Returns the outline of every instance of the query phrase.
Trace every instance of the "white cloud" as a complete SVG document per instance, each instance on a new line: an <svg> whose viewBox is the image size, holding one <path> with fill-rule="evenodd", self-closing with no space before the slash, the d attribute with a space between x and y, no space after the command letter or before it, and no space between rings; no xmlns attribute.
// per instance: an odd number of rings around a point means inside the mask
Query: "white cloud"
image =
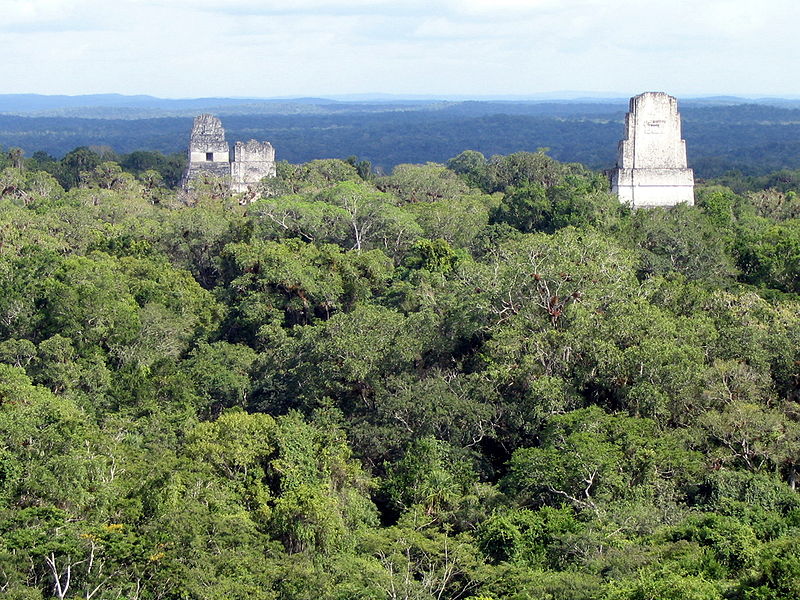
<svg viewBox="0 0 800 600"><path fill-rule="evenodd" d="M108 92L149 93L171 96L232 95L255 96L365 92L493 94L579 89L634 91L649 88L683 92L739 93L760 90L800 92L785 74L796 71L797 54L793 30L800 14L797 0L768 0L758 5L740 0L523 0L294 0L118 0L0 0L0 93L34 91L56 93Z"/></svg>
<svg viewBox="0 0 800 600"><path fill-rule="evenodd" d="M255 15L286 14L302 14L313 13L329 15L334 14L355 14L369 12L379 12L387 8L393 10L399 5L393 0L356 0L345 2L338 2L334 0L294 0L290 3L283 0L142 0L122 0L129 2L133 2L150 7L178 9L184 11L200 11L242 16Z"/></svg>
<svg viewBox="0 0 800 600"><path fill-rule="evenodd" d="M566 5L570 3L557 0L445 0L442 4L453 14L488 16L496 18L502 18L524 14L534 14L547 9Z"/></svg>
<svg viewBox="0 0 800 600"><path fill-rule="evenodd" d="M0 31L48 29L69 28L73 29L82 28L88 20L80 17L85 16L87 7L92 4L92 0L0 0Z"/></svg>
<svg viewBox="0 0 800 600"><path fill-rule="evenodd" d="M60 17L85 4L85 0L4 0L0 6L4 23L12 23L31 22L43 19Z"/></svg>

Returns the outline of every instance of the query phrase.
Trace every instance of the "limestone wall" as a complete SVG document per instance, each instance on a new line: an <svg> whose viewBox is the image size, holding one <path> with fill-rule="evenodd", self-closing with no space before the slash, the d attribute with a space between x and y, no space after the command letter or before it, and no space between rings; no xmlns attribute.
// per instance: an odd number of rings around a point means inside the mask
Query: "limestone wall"
<svg viewBox="0 0 800 600"><path fill-rule="evenodd" d="M630 110L625 119L625 138L619 143L618 168L687 168L685 143L681 138L681 128L676 99L662 92L648 92L632 98L630 102Z"/></svg>
<svg viewBox="0 0 800 600"><path fill-rule="evenodd" d="M661 206L671 206L681 203L693 205L693 173L691 169L618 169L612 173L612 192L618 195L620 201L638 208Z"/></svg>
<svg viewBox="0 0 800 600"><path fill-rule="evenodd" d="M190 138L189 149L190 154L202 154L205 161L205 152L211 152L225 155L225 160L228 160L229 147L225 137L225 132L219 119L209 114L202 114L195 118Z"/></svg>
<svg viewBox="0 0 800 600"><path fill-rule="evenodd" d="M617 167L611 174L612 191L618 195L621 201L636 207L673 205L679 203L693 204L693 172L687 166L685 141L681 139L681 126L676 99L662 92L647 92L630 99L630 110L625 119L624 138L620 141L618 149Z"/></svg>
<svg viewBox="0 0 800 600"><path fill-rule="evenodd" d="M230 161L229 151L227 149L223 151L190 151L189 154L189 159L190 163L217 162L224 162L226 163ZM210 162L208 158L208 154L213 155Z"/></svg>
<svg viewBox="0 0 800 600"><path fill-rule="evenodd" d="M203 114L195 118L189 142L189 164L183 180L183 187L187 189L192 187L192 183L202 176L207 175L219 178L230 178L230 158L229 147L225 137L225 132L219 119L209 114Z"/></svg>
<svg viewBox="0 0 800 600"><path fill-rule="evenodd" d="M275 150L269 142L259 142L252 139L247 142L236 142L234 149L234 161L239 162L239 161L266 162L275 162Z"/></svg>
<svg viewBox="0 0 800 600"><path fill-rule="evenodd" d="M195 162L190 164L184 177L182 185L185 189L193 188L193 182L205 175L221 179L230 179L230 163L226 161L224 162Z"/></svg>
<svg viewBox="0 0 800 600"><path fill-rule="evenodd" d="M234 192L242 192L255 185L265 177L274 177L276 173L275 160L275 150L269 142L259 142L255 140L251 140L245 143L240 141L235 144L231 166L231 187Z"/></svg>

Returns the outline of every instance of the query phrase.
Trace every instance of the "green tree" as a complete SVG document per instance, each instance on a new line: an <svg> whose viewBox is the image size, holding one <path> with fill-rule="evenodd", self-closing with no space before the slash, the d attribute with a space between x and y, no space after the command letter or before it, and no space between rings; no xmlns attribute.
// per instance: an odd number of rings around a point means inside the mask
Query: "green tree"
<svg viewBox="0 0 800 600"><path fill-rule="evenodd" d="M575 517L573 510L568 507L555 508L544 507L536 511L524 509L509 509L497 512L480 524L476 534L479 546L489 559L495 562L504 562L522 565L532 568L550 568L557 570L565 564L567 557L561 542L568 534L578 533L584 526Z"/></svg>
<svg viewBox="0 0 800 600"><path fill-rule="evenodd" d="M464 179L469 186L488 191L489 187L487 161L485 157L482 153L472 150L465 150L458 155L448 160L446 166Z"/></svg>
<svg viewBox="0 0 800 600"><path fill-rule="evenodd" d="M467 457L459 455L456 449L441 441L427 437L418 440L409 445L403 457L395 463L387 466L387 473L383 490L388 494L395 506L401 510L408 510L415 506L420 507L427 516L434 518L440 513L453 509L477 482L476 474L471 470Z"/></svg>
<svg viewBox="0 0 800 600"><path fill-rule="evenodd" d="M70 189L78 185L81 177L81 173L90 171L100 164L101 158L98 154L87 147L83 146L75 149L66 154L60 161L60 167L57 176L59 183L66 189Z"/></svg>
<svg viewBox="0 0 800 600"><path fill-rule="evenodd" d="M663 600L722 600L723 596L719 588L712 582L700 577L666 572L668 573L644 574L638 580L624 581L612 586L605 597L609 600L648 600L656 598Z"/></svg>
<svg viewBox="0 0 800 600"><path fill-rule="evenodd" d="M397 165L393 170L391 176L387 176L376 179L375 184L381 191L393 193L405 202L428 202L454 199L468 192L468 188L458 176L444 166L434 163L428 163L424 165L415 165L405 164Z"/></svg>
<svg viewBox="0 0 800 600"><path fill-rule="evenodd" d="M631 245L641 251L641 271L644 276L659 275L676 272L692 280L704 280L716 285L721 285L731 280L737 274L731 251L732 241L730 236L720 237L720 231L713 222L696 208L680 205L665 209L634 211L626 233Z"/></svg>
<svg viewBox="0 0 800 600"><path fill-rule="evenodd" d="M698 457L686 448L674 435L658 434L654 421L606 413L595 406L552 417L541 435L541 446L518 449L512 456L509 466L509 472L502 484L518 503L524 506L559 505L567 502L578 510L589 510L597 514L602 503L608 503L611 498L622 498L640 493L647 494L654 493L655 485L688 477L697 469Z"/></svg>
<svg viewBox="0 0 800 600"><path fill-rule="evenodd" d="M203 413L217 416L224 408L247 407L253 386L252 375L257 355L249 346L231 344L220 341L212 344L202 343L192 350L185 364L202 403L198 408Z"/></svg>
<svg viewBox="0 0 800 600"><path fill-rule="evenodd" d="M374 248L381 248L389 254L394 255L408 246L419 234L419 226L412 217L397 207L392 197L372 189L365 183L343 182L327 190L321 195L320 199L340 208L346 216L346 222L349 230L348 243L350 247L358 252Z"/></svg>
<svg viewBox="0 0 800 600"><path fill-rule="evenodd" d="M742 278L749 283L792 293L800 293L800 222L797 218L763 227L758 231L745 233L738 247L739 263L742 270Z"/></svg>
<svg viewBox="0 0 800 600"><path fill-rule="evenodd" d="M776 541L764 547L758 561L757 575L742 585L742 597L748 600L786 600L797 597L800 592L800 540L794 535L787 538Z"/></svg>

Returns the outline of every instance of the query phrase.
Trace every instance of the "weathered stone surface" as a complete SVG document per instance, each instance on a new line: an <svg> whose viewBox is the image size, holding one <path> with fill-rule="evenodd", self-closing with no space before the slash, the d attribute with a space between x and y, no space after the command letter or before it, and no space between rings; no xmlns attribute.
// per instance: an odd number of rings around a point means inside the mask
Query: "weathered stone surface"
<svg viewBox="0 0 800 600"><path fill-rule="evenodd" d="M219 119L209 114L203 114L195 118L189 144L189 165L183 181L183 187L187 189L191 188L194 182L204 175L209 175L220 178L230 178L230 160L229 149L224 130Z"/></svg>
<svg viewBox="0 0 800 600"><path fill-rule="evenodd" d="M616 169L611 172L612 192L617 194L621 202L627 203L635 207L669 206L681 203L693 204L693 171L687 167L685 141L681 139L681 127L676 98L661 92L646 92L630 99L630 112L626 115L624 138L619 144Z"/></svg>
<svg viewBox="0 0 800 600"><path fill-rule="evenodd" d="M226 179L234 192L244 192L259 182L262 178L275 176L275 151L269 142L259 142L253 139L246 143L236 142L232 157L225 136L225 132L219 119L209 114L203 114L195 118L189 144L189 164L183 180L183 189L190 189L195 181L204 175Z"/></svg>
<svg viewBox="0 0 800 600"><path fill-rule="evenodd" d="M220 155L214 159L227 162L229 159L229 147L225 137L225 132L219 119L213 115L207 114L202 114L195 118L189 144L190 159L198 161L206 161L206 153L211 152Z"/></svg>
<svg viewBox="0 0 800 600"><path fill-rule="evenodd" d="M275 155L275 150L269 142L259 142L255 140L251 140L246 143L237 141L234 147L234 157L231 163L231 187L234 192L243 192L255 185L265 177L272 177L276 176Z"/></svg>

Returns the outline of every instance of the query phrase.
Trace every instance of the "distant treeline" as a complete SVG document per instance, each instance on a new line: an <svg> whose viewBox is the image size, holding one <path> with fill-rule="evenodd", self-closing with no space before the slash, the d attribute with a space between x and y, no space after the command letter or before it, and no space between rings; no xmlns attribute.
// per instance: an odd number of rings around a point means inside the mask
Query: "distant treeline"
<svg viewBox="0 0 800 600"><path fill-rule="evenodd" d="M124 154L118 154L108 147L92 147L82 146L71 150L59 159L43 151L38 151L28 158L20 148L3 149L0 145L0 169L11 167L49 173L64 190L91 184L99 175L106 176L110 165L114 173L125 173L145 182L158 182L158 186L173 190L178 187L187 165L187 157L183 152L166 155L158 151L138 150ZM779 193L800 193L800 169L789 169L785 168L758 175L747 174L748 170L729 169L718 176L706 179L704 183L711 185L724 185L739 194L764 190L774 190ZM477 187L481 187L486 192L502 191L483 173L475 170L475 165L486 164L487 157L477 151L467 150L445 161L450 168L461 173ZM367 181L382 174L382 167L375 167L368 159L355 155L346 156L345 162L356 168L360 176ZM299 167L281 159L278 166L280 171L288 172ZM496 162L503 156L495 155L491 158ZM546 155L545 151L538 151L536 155Z"/></svg>
<svg viewBox="0 0 800 600"><path fill-rule="evenodd" d="M597 170L613 166L626 106L618 104L541 104L462 102L422 105L399 105L333 104L297 114L235 114L221 117L230 141L256 139L272 141L280 158L296 164L319 158L359 156L386 172L402 163L443 162L468 147L487 156L548 148L551 156L563 162L579 162ZM776 170L800 168L800 110L761 105L709 106L689 105L681 108L690 164L699 178L713 178L733 170L748 175L762 175ZM60 158L78 146L103 146L120 154L147 149L167 154L184 152L191 127L191 117L171 117L140 119L109 119L62 117L25 117L0 115L0 145L22 148L28 157L39 150Z"/></svg>

